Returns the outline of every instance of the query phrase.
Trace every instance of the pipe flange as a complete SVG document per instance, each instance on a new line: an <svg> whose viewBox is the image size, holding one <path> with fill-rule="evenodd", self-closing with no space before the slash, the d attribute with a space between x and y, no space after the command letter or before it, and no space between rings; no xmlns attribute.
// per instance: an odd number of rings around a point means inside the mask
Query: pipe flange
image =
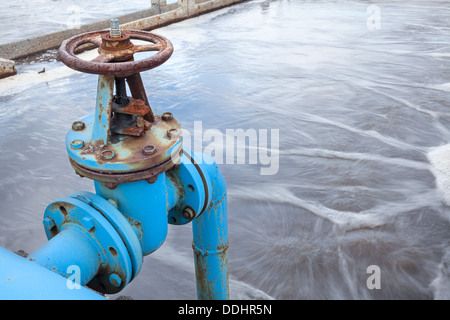
<svg viewBox="0 0 450 320"><path fill-rule="evenodd" d="M142 248L138 237L130 222L136 227L140 223L134 223L128 219L111 203L100 196L90 192L82 191L78 191L68 196L80 200L81 200L102 213L102 214L115 229L122 239L128 251L130 257L133 270L131 280L135 278L141 269L143 260Z"/></svg>
<svg viewBox="0 0 450 320"><path fill-rule="evenodd" d="M77 225L92 236L95 241L99 251L98 259L102 266L97 274L87 285L89 287L99 292L110 294L116 293L123 289L132 279L133 269L128 251L122 239L110 222L98 211L93 207L82 201L71 197L64 197L52 203L46 208L44 216L44 225L47 238L50 240L65 229Z"/></svg>
<svg viewBox="0 0 450 320"><path fill-rule="evenodd" d="M181 128L179 124L174 118L163 120L160 115L155 115L155 120L148 128L142 136L138 137L122 135L113 136L108 144L102 145L91 141L94 121L94 114L80 121L84 124L82 131L76 126L69 131L66 137L66 146L70 161L77 174L94 180L111 184L115 184L145 180L155 179L159 174L168 170L179 163L180 154L182 150L182 143Z"/></svg>

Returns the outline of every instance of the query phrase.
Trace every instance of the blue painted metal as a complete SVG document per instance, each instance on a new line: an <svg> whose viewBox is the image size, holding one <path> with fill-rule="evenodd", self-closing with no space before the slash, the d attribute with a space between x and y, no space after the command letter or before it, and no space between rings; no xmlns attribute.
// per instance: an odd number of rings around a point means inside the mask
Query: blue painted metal
<svg viewBox="0 0 450 320"><path fill-rule="evenodd" d="M98 81L97 94L95 113L95 120L94 125L92 131L92 140L93 144L106 145L109 141L110 129L110 125L111 121L114 84L115 77L110 75L99 75Z"/></svg>
<svg viewBox="0 0 450 320"><path fill-rule="evenodd" d="M0 270L14 275L6 285L0 282L0 298L5 285L11 298L18 296L18 290L24 288L24 280L16 280L17 271L3 265L20 266L20 270L29 270L40 275L59 289L62 277L70 277L74 266L80 270L79 285L87 286L104 293L115 293L120 291L137 276L141 269L144 256L156 251L165 242L169 223L183 225L192 222L198 299L227 299L229 295L228 274L228 234L226 184L213 159L203 154L196 154L182 146L181 127L171 113L153 114L148 102L139 74L130 73L127 78L133 98L126 97L125 78L111 75L99 75L95 114L74 123L66 136L66 147L72 166L79 175L93 179L96 193L78 191L51 203L46 209L43 220L48 242L31 254L28 260L14 258L0 249L0 259L6 259L8 263L0 264ZM44 273L52 270L52 277ZM114 97L114 85L117 89Z"/></svg>
<svg viewBox="0 0 450 320"><path fill-rule="evenodd" d="M227 209L227 190L226 183L214 160L205 154L191 154L192 161L197 163L204 177L213 187L209 196L209 200L204 212L198 215L193 222L193 246L195 263L198 299L204 300L217 299L229 299L228 252L228 232Z"/></svg>
<svg viewBox="0 0 450 320"><path fill-rule="evenodd" d="M168 228L166 183L165 174L161 173L155 182L149 183L143 180L135 182L119 184L116 188L110 189L102 182L95 181L95 187L96 193L106 199L113 199L117 201L118 205L118 210L128 219L135 221L135 225L142 230L139 239L143 255L147 255L157 250L164 242L166 238Z"/></svg>
<svg viewBox="0 0 450 320"><path fill-rule="evenodd" d="M76 193L71 196L62 198L54 202L47 207L43 219L47 237L49 241L40 248L30 255L30 259L63 276L68 277L69 266L77 266L82 270L80 282L81 286L87 284L101 292L112 293L118 292L131 281L133 274L138 272L140 268L139 260L134 270L130 254L122 238L111 223L104 216L108 216L113 223L121 223L122 234L128 233L137 237L126 220L117 218L117 210L111 205L107 206L97 197L89 198L89 193ZM122 285L118 288L110 282L109 278L111 274L117 274L122 280ZM109 214L101 212L99 208L108 209ZM134 253L135 259L143 256Z"/></svg>
<svg viewBox="0 0 450 320"><path fill-rule="evenodd" d="M56 273L26 259L4 248L0 247L0 300L105 300L107 298L94 292L82 286L77 288L68 285L68 279L61 276Z"/></svg>
<svg viewBox="0 0 450 320"><path fill-rule="evenodd" d="M168 222L172 224L181 225L191 222L203 209L208 199L207 195L211 193L211 183L206 180L204 181L199 170L200 168L191 161L191 153L188 149L184 148L184 153L180 160L180 164L176 167L166 172L166 186L176 186L176 190L172 190L169 194L169 189L167 190L169 195L175 192L177 201L173 201L168 207L169 213ZM184 208L191 208L195 215L192 217L187 217L183 216Z"/></svg>
<svg viewBox="0 0 450 320"><path fill-rule="evenodd" d="M68 196L85 202L98 211L104 216L119 235L126 246L132 265L132 279L140 272L143 260L142 250L139 238L142 238L142 228L140 223L130 218L128 219L119 211L115 205L117 205L116 201L112 199L106 200L100 196L89 192L79 191Z"/></svg>

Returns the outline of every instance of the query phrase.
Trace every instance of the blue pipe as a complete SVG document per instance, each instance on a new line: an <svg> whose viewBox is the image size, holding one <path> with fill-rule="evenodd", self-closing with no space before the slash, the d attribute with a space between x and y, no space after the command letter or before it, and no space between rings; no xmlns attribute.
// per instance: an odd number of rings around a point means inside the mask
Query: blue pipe
<svg viewBox="0 0 450 320"><path fill-rule="evenodd" d="M221 300L229 299L228 252L227 254L228 244L227 198L227 190L226 183L216 164L213 159L205 154L197 155L191 154L193 163L197 164L205 180L210 182L212 188L208 204L204 212L199 214L193 222L193 246L195 262L197 289L197 295L199 300L210 300L214 299Z"/></svg>
<svg viewBox="0 0 450 320"><path fill-rule="evenodd" d="M67 284L69 280L55 273L4 248L0 247L0 300L106 300L107 298L98 294L93 291L81 286L77 288L73 288Z"/></svg>
<svg viewBox="0 0 450 320"><path fill-rule="evenodd" d="M65 227L62 231L29 256L29 260L36 262L42 266L59 274L66 278L72 274L72 266L76 266L80 271L79 284L83 286L90 282L97 273L101 265L102 259L101 248L97 247L94 240L91 235L76 224L71 224Z"/></svg>
<svg viewBox="0 0 450 320"><path fill-rule="evenodd" d="M134 226L136 230L138 226L140 231L135 231L138 233L143 255L147 255L157 250L164 242L166 238L168 229L166 183L165 174L161 173L155 182L149 183L144 180L128 183L122 183L112 190L106 187L105 183L94 181L96 193L106 199L112 199L117 201L118 205L118 210L127 218L135 221L139 224Z"/></svg>
<svg viewBox="0 0 450 320"><path fill-rule="evenodd" d="M55 292L64 291L67 286L63 277L70 277L71 266L79 267L80 272L78 280L81 287L94 281L102 283L111 292L117 292L138 275L142 261L142 256L152 253L162 245L167 235L168 223L181 224L192 222L193 232L193 241L198 299L229 299L228 270L228 233L226 184L215 162L209 157L203 154L195 154L189 150L184 150L180 165L166 173L160 174L154 182L141 181L120 184L114 189L107 188L104 183L95 181L97 195L85 192L76 192L49 205L44 216L44 224L49 241L31 255L28 260L18 257L13 258L2 250L0 256L0 274L8 276L6 289L0 282L1 292L8 292L8 298L23 297L18 291L25 287L26 281L10 281L24 270L34 279L35 291L23 296L35 297L40 291L45 291L42 299L51 299L52 287L62 285L55 283L63 281L65 285L61 290L57 288ZM53 278L49 275L37 276L47 270L61 280L49 280L43 287L40 278ZM20 265L20 272L14 271L15 261ZM62 294L58 298L71 299L71 295ZM185 214L186 208L192 213L192 218ZM104 277L105 267L110 269ZM44 288L38 290L39 284ZM117 203L117 208L111 204Z"/></svg>

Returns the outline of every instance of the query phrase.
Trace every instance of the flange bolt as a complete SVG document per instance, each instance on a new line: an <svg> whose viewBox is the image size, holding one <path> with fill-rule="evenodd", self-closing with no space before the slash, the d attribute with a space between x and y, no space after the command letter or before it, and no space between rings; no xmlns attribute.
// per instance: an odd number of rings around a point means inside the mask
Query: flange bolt
<svg viewBox="0 0 450 320"><path fill-rule="evenodd" d="M120 287L122 283L122 278L121 280L120 276L115 273L112 273L109 278L109 280L111 284L112 285L116 287Z"/></svg>
<svg viewBox="0 0 450 320"><path fill-rule="evenodd" d="M83 147L84 145L84 141L79 139L75 140L74 139L71 143L71 147L74 149L79 149Z"/></svg>
<svg viewBox="0 0 450 320"><path fill-rule="evenodd" d="M80 131L84 129L85 127L85 123L81 121L75 121L72 125L72 129L75 131Z"/></svg>
<svg viewBox="0 0 450 320"><path fill-rule="evenodd" d="M173 117L172 113L168 112L164 112L161 117L162 120L164 121L168 121L173 119Z"/></svg>
<svg viewBox="0 0 450 320"><path fill-rule="evenodd" d="M156 147L152 145L146 145L146 146L142 148L141 153L142 151L142 154L146 155L150 155L154 153L156 151Z"/></svg>
<svg viewBox="0 0 450 320"><path fill-rule="evenodd" d="M182 215L185 219L191 220L195 217L195 213L194 209L188 206L184 208Z"/></svg>
<svg viewBox="0 0 450 320"><path fill-rule="evenodd" d="M110 160L114 158L115 156L115 155L114 151L109 150L105 150L101 152L101 158L104 160Z"/></svg>

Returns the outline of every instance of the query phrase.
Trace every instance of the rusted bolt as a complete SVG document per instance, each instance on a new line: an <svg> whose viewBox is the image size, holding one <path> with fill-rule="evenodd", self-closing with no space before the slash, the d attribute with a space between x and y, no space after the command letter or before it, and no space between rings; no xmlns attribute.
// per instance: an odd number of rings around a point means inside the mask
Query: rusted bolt
<svg viewBox="0 0 450 320"><path fill-rule="evenodd" d="M195 213L194 209L188 206L186 207L185 207L182 213L182 216L186 219L190 220L194 218L195 217Z"/></svg>
<svg viewBox="0 0 450 320"><path fill-rule="evenodd" d="M161 117L162 120L164 121L168 121L173 119L173 117L172 113L168 112L164 112Z"/></svg>
<svg viewBox="0 0 450 320"><path fill-rule="evenodd" d="M117 273L112 273L109 278L110 283L114 286L116 287L120 287L121 286L122 280L119 275L115 274Z"/></svg>
<svg viewBox="0 0 450 320"><path fill-rule="evenodd" d="M80 131L84 129L85 127L85 123L81 121L75 121L72 125L72 129L75 131Z"/></svg>
<svg viewBox="0 0 450 320"><path fill-rule="evenodd" d="M171 129L167 132L167 135L169 139L170 139L179 137L180 133L178 129L173 128Z"/></svg>
<svg viewBox="0 0 450 320"><path fill-rule="evenodd" d="M110 22L110 37L113 38L120 38L121 36L121 32L119 23L118 19L111 19Z"/></svg>
<svg viewBox="0 0 450 320"><path fill-rule="evenodd" d="M79 139L75 140L74 139L71 143L71 147L74 149L79 149L83 147L84 145L84 141Z"/></svg>
<svg viewBox="0 0 450 320"><path fill-rule="evenodd" d="M110 160L114 158L115 156L115 155L114 151L110 150L105 150L101 152L101 158L104 160Z"/></svg>
<svg viewBox="0 0 450 320"><path fill-rule="evenodd" d="M142 148L141 152L145 155L149 155L153 154L156 150L156 147L152 145L146 145L146 146Z"/></svg>
<svg viewBox="0 0 450 320"><path fill-rule="evenodd" d="M90 231L95 227L93 219L90 217L84 217L81 219L81 223L84 228L88 231Z"/></svg>

